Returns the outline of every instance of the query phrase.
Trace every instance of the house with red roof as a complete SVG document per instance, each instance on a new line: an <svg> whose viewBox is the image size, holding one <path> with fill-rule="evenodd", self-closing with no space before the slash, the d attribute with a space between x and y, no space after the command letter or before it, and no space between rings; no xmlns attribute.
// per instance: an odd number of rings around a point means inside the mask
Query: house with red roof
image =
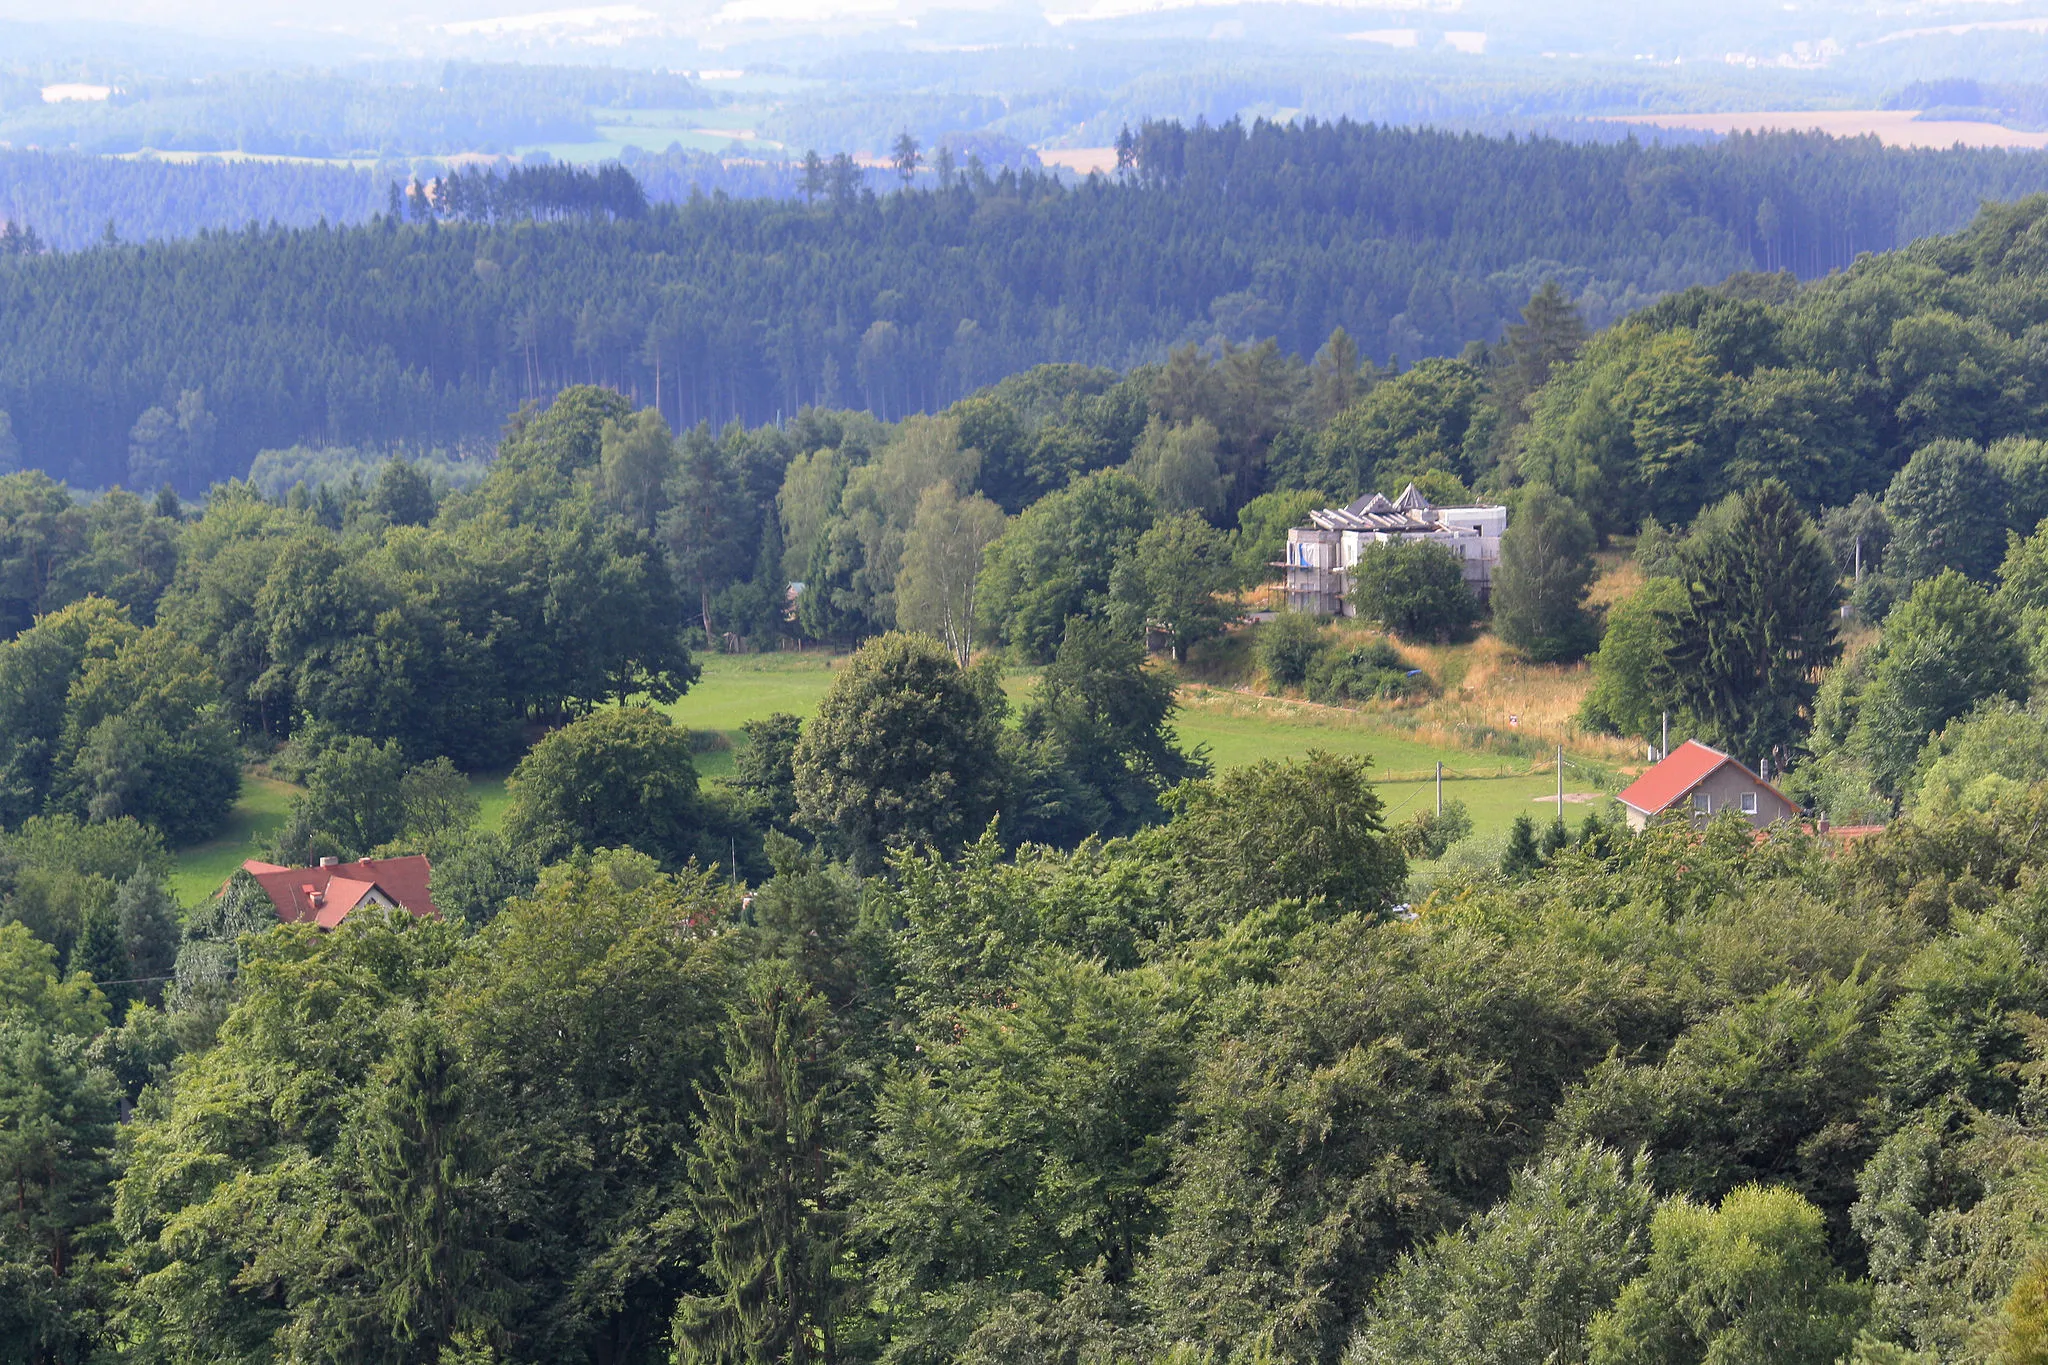
<svg viewBox="0 0 2048 1365"><path fill-rule="evenodd" d="M327 856L316 867L290 868L250 859L242 865L270 897L282 923L310 922L323 929L333 929L355 910L374 907L404 909L416 917L438 916L430 894L431 865L425 856L415 855L388 859L365 859L344 863Z"/></svg>
<svg viewBox="0 0 2048 1365"><path fill-rule="evenodd" d="M1798 818L1801 808L1733 757L1690 739L1618 794L1631 827L1640 830L1655 816L1674 809L1690 810L1697 823L1732 809L1759 829Z"/></svg>

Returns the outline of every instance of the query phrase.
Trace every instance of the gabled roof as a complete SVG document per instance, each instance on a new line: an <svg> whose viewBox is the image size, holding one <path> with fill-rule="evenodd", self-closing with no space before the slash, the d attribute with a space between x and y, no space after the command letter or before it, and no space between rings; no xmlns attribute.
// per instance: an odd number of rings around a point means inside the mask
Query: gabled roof
<svg viewBox="0 0 2048 1365"><path fill-rule="evenodd" d="M287 868L251 859L243 865L270 897L284 923L312 922L323 928L333 928L375 892L421 918L438 915L430 894L431 865L425 856L415 855L391 859L370 859L305 868Z"/></svg>
<svg viewBox="0 0 2048 1365"><path fill-rule="evenodd" d="M1617 799L1625 805L1647 814L1655 814L1671 807L1686 796L1708 777L1726 765L1734 764L1752 781L1796 811L1798 806L1729 755L1695 741L1688 740L1622 791Z"/></svg>

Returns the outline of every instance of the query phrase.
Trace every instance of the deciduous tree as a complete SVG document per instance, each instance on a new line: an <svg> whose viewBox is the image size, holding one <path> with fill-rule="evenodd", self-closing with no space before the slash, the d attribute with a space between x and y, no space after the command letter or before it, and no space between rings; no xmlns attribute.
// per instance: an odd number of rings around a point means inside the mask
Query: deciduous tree
<svg viewBox="0 0 2048 1365"><path fill-rule="evenodd" d="M1492 597L1494 628L1502 639L1532 661L1545 663L1581 658L1598 640L1598 620L1584 605L1596 570L1592 556L1596 540L1590 521L1570 500L1541 484L1526 489L1502 538Z"/></svg>
<svg viewBox="0 0 2048 1365"><path fill-rule="evenodd" d="M666 715L643 707L619 707L596 712L545 737L520 763L506 783L511 797L504 828L513 843L533 848L543 862L576 849L633 848L673 868L709 851L704 845L707 817L687 732L673 725Z"/></svg>
<svg viewBox="0 0 2048 1365"><path fill-rule="evenodd" d="M1451 640L1469 629L1480 612L1478 602L1465 583L1463 561L1449 549L1429 541L1415 540L1366 545L1351 572L1350 600L1359 617L1397 634L1415 639Z"/></svg>
<svg viewBox="0 0 2048 1365"><path fill-rule="evenodd" d="M876 868L890 848L931 846L945 851L976 835L996 812L1003 786L996 744L1002 704L992 678L964 673L943 645L927 637L892 632L864 645L845 665L800 737L793 757L799 823L867 871Z"/></svg>
<svg viewBox="0 0 2048 1365"><path fill-rule="evenodd" d="M945 643L963 668L968 665L977 641L977 592L988 548L1002 535L1006 521L999 506L979 495L959 496L948 482L938 482L924 491L906 537L896 588L896 617L898 628L929 633Z"/></svg>

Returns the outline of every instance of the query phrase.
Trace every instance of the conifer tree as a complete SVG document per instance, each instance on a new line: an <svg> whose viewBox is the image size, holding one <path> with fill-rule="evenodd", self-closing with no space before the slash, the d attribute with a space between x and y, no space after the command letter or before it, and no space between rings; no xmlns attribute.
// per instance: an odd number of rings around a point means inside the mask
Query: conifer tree
<svg viewBox="0 0 2048 1365"><path fill-rule="evenodd" d="M469 1113L469 1081L456 1046L433 1019L421 1015L400 1032L391 1056L383 1064L361 1123L356 1150L357 1178L342 1236L363 1272L368 1322L358 1323L358 1334L387 1343L388 1359L428 1365L462 1334L482 1331L490 1322L487 1271L490 1238L479 1208L477 1186L487 1159Z"/></svg>
<svg viewBox="0 0 2048 1365"><path fill-rule="evenodd" d="M1506 350L1511 370L1510 383L1517 401L1541 388L1555 371L1571 363L1583 347L1588 333L1576 307L1553 278L1534 292L1522 311L1522 322L1507 329Z"/></svg>
<svg viewBox="0 0 2048 1365"><path fill-rule="evenodd" d="M1672 645L1653 669L1651 686L1671 707L1694 715L1707 740L1756 759L1788 746L1803 730L1817 691L1819 673L1841 655L1836 612L1842 596L1839 573L1823 539L1782 482L1773 480L1729 498L1703 516L1679 559L1687 601L1668 617Z"/></svg>
<svg viewBox="0 0 2048 1365"><path fill-rule="evenodd" d="M838 1359L834 1328L841 1292L834 1273L840 1217L828 1193L836 1158L829 1144L829 1108L833 1099L823 1000L789 964L777 961L757 967L744 998L731 1009L726 1032L726 1055L715 1090L698 1089L704 1108L697 1152L689 1159L690 1203L711 1244L705 1272L716 1287L715 1293L684 1298L673 1322L677 1365L754 1365L767 1362L830 1365Z"/></svg>
<svg viewBox="0 0 2048 1365"><path fill-rule="evenodd" d="M1503 875L1514 877L1528 874L1540 867L1542 859L1532 818L1525 813L1515 817L1501 865Z"/></svg>

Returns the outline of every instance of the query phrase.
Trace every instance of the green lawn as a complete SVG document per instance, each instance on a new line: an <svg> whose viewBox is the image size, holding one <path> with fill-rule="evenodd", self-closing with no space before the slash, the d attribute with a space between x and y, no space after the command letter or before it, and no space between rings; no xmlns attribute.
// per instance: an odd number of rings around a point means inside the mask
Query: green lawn
<svg viewBox="0 0 2048 1365"><path fill-rule="evenodd" d="M1445 801L1463 801L1473 821L1475 834L1488 835L1507 830L1517 815L1528 814L1540 829L1554 820L1557 807L1554 777L1546 773L1508 777L1469 780L1447 779L1443 786ZM1386 805L1388 823L1397 825L1434 806L1434 782L1381 783L1378 790ZM1590 811L1598 809L1603 820L1611 820L1618 807L1610 797L1573 788L1567 783L1566 824L1575 830Z"/></svg>
<svg viewBox="0 0 2048 1365"><path fill-rule="evenodd" d="M694 731L716 732L731 747L698 754L697 765L702 777L721 778L731 775L734 750L746 743L741 723L783 711L806 717L812 715L845 659L817 651L746 655L700 655L704 674L682 699L665 708L676 722Z"/></svg>
<svg viewBox="0 0 2048 1365"><path fill-rule="evenodd" d="M1211 689L1188 693L1186 706L1174 722L1183 745L1204 745L1218 768L1300 755L1312 749L1371 756L1387 780L1379 786L1393 822L1405 819L1433 802L1433 783L1418 779L1441 760L1447 768L1446 798L1465 801L1480 834L1504 831L1518 813L1529 813L1543 824L1555 815L1555 779L1549 770L1502 754L1427 744L1370 712L1309 706ZM702 655L703 677L685 696L665 709L680 725L721 738L696 758L700 774L708 780L730 777L736 751L747 742L741 724L779 711L811 716L845 659L814 651L751 655ZM182 903L197 903L257 851L282 822L295 788L273 779L249 776L222 837L180 852L172 887ZM500 828L508 802L504 773L472 775L484 827ZM1023 701L1035 684L1036 672L1017 668L1005 674L1004 688L1014 704ZM1568 792L1589 794L1596 783L1592 774L1574 771L1567 781ZM1576 826L1592 803L1567 802L1567 820Z"/></svg>
<svg viewBox="0 0 2048 1365"><path fill-rule="evenodd" d="M240 795L231 812L226 830L217 838L179 851L169 886L180 905L197 905L216 890L245 860L258 855L285 818L288 806L299 788L275 779L245 774Z"/></svg>
<svg viewBox="0 0 2048 1365"><path fill-rule="evenodd" d="M1412 780L1441 760L1447 768L1446 799L1464 800L1480 833L1505 829L1517 814L1528 812L1542 823L1555 816L1555 778L1547 767L1532 772L1529 760L1422 743L1369 712L1297 704L1207 689L1191 697L1174 722L1183 745L1207 745L1212 762L1223 768L1266 759L1296 757L1312 749L1371 756L1379 770L1397 778L1380 786L1395 819L1403 819L1433 800L1433 783ZM706 779L730 776L734 751L746 743L740 724L781 710L806 717L812 714L844 660L823 653L702 656L703 676L687 695L667 709L680 725L721 734L732 747L699 755L698 767ZM1004 686L1013 703L1021 702L1035 684L1035 671L1018 669L1005 674ZM1595 783L1589 774L1571 773L1567 792L1588 794ZM1575 825L1592 805L1568 800L1567 820Z"/></svg>
<svg viewBox="0 0 2048 1365"><path fill-rule="evenodd" d="M1173 721L1184 745L1208 744L1212 761L1221 768L1268 759L1295 757L1311 749L1370 756L1382 774L1416 774L1431 771L1435 762L1487 776L1528 771L1528 762L1498 755L1430 746L1392 729L1371 713L1251 697L1205 689L1190 696L1184 692L1184 707Z"/></svg>
<svg viewBox="0 0 2048 1365"><path fill-rule="evenodd" d="M471 774L470 779L471 790L479 799L479 823L483 828L495 830L502 826L509 801L505 780L507 773L492 774Z"/></svg>

